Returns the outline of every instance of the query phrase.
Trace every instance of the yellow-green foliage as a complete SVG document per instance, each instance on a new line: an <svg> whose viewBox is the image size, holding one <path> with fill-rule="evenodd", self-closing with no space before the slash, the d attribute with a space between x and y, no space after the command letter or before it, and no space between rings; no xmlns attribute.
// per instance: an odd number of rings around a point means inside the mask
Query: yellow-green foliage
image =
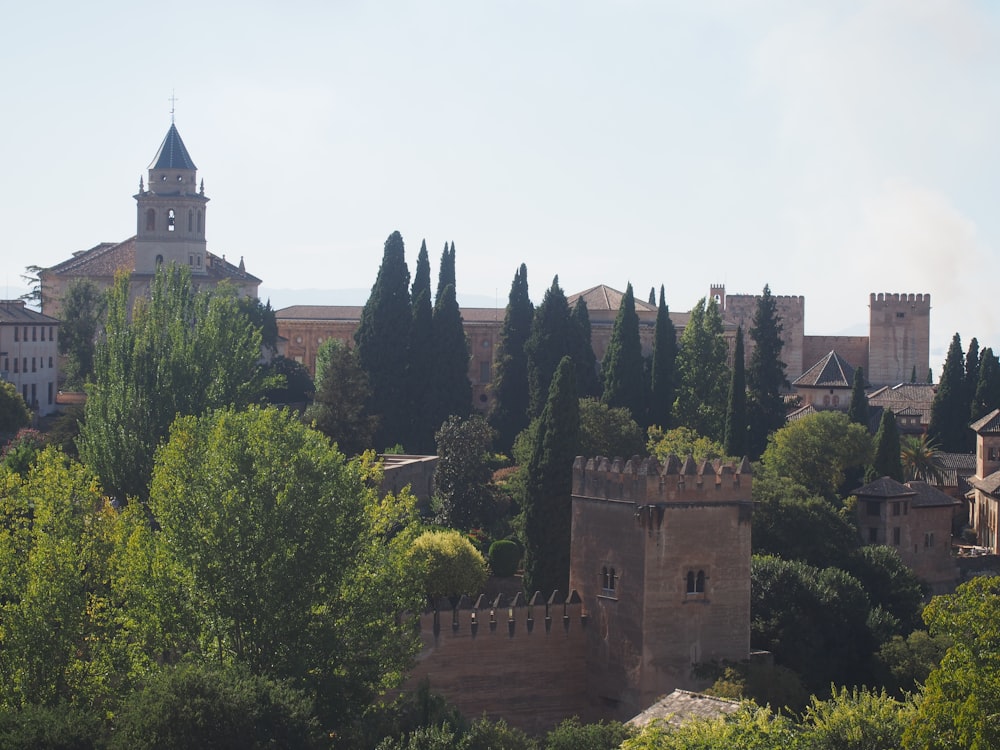
<svg viewBox="0 0 1000 750"><path fill-rule="evenodd" d="M409 554L410 560L414 567L422 573L426 592L430 597L457 596L476 593L484 584L487 576L486 563L482 555L462 533L452 530L424 532L414 541Z"/></svg>
<svg viewBox="0 0 1000 750"><path fill-rule="evenodd" d="M648 430L647 451L661 461L671 454L682 457L690 455L697 461L724 457L725 451L721 444L700 434L688 427L679 427L665 431L657 426L651 426Z"/></svg>

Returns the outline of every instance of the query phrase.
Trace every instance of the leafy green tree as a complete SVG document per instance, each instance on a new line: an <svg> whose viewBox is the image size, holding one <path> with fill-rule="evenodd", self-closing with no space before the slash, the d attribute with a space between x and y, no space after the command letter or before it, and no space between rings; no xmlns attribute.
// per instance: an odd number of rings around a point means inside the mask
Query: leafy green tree
<svg viewBox="0 0 1000 750"><path fill-rule="evenodd" d="M699 434L693 429L686 427L678 427L665 431L655 426L648 429L647 452L662 461L672 454L681 458L691 455L695 461L701 461L725 457L725 449L721 444L709 438Z"/></svg>
<svg viewBox="0 0 1000 750"><path fill-rule="evenodd" d="M364 306L355 338L360 364L368 375L372 391L368 412L379 418L379 426L375 436L376 446L380 448L400 442L408 437L411 426L412 407L407 379L408 372L409 342L412 314L409 292L409 273L405 260L403 239L399 232L393 232L385 242L383 259L369 298Z"/></svg>
<svg viewBox="0 0 1000 750"><path fill-rule="evenodd" d="M426 245L423 241L418 256L413 284L411 289L412 309L412 321L408 347L409 384L412 415L411 433L406 443L415 454L431 454L434 448L434 434L440 423L435 423L434 400L431 396L434 388L435 372L435 360L432 304L431 299L430 268Z"/></svg>
<svg viewBox="0 0 1000 750"><path fill-rule="evenodd" d="M716 441L723 439L724 424L729 376L726 345L724 340L722 323L717 304L714 300L707 302L703 297L692 311L688 322L682 334L676 364L678 383L673 410L675 423L688 427Z"/></svg>
<svg viewBox="0 0 1000 750"><path fill-rule="evenodd" d="M296 405L303 404L312 399L315 393L315 386L305 366L301 363L278 354L263 366L263 372L266 379L274 383L265 391L263 395L266 402L273 405Z"/></svg>
<svg viewBox="0 0 1000 750"><path fill-rule="evenodd" d="M472 402L472 389L468 373L470 355L460 311L455 294L455 285L447 284L435 301L432 326L433 334L432 351L434 355L434 374L430 396L432 401L431 423L438 426L451 416L465 417L470 413Z"/></svg>
<svg viewBox="0 0 1000 750"><path fill-rule="evenodd" d="M976 421L1000 405L1000 361L989 346L983 350L980 358L979 375L971 408L970 421Z"/></svg>
<svg viewBox="0 0 1000 750"><path fill-rule="evenodd" d="M928 677L917 708L916 718L904 732L904 747L909 748L1000 748L1000 723L995 719L1000 713L1000 630L1000 579L993 577L976 577L958 587L954 594L935 597L924 609L923 617L932 636L944 635L952 642L939 665Z"/></svg>
<svg viewBox="0 0 1000 750"><path fill-rule="evenodd" d="M725 423L724 444L727 456L743 456L747 454L748 425L747 420L747 396L744 365L744 344L742 327L738 327L734 355L734 362L730 384L728 404Z"/></svg>
<svg viewBox="0 0 1000 750"><path fill-rule="evenodd" d="M30 703L22 708L0 707L0 750L99 750L106 745L107 728L98 711L67 703L61 703L51 706Z"/></svg>
<svg viewBox="0 0 1000 750"><path fill-rule="evenodd" d="M63 366L63 374L66 386L70 388L81 388L93 373L96 342L103 318L106 303L105 296L91 281L84 279L75 279L70 283L62 300L58 347L60 355L64 355Z"/></svg>
<svg viewBox="0 0 1000 750"><path fill-rule="evenodd" d="M269 299L265 304L255 297L243 296L237 298L238 309L261 334L261 344L266 358L271 358L277 355L278 347L278 337L276 315L272 308Z"/></svg>
<svg viewBox="0 0 1000 750"><path fill-rule="evenodd" d="M964 369L960 337L957 332L952 339L932 406L930 423L928 429L928 437L939 445L944 452L963 452L967 444L967 419L970 412L969 403L965 396Z"/></svg>
<svg viewBox="0 0 1000 750"><path fill-rule="evenodd" d="M602 365L603 385L603 402L612 407L623 407L628 409L636 423L645 423L646 409L646 387L643 369L643 360L639 332L639 325L632 286L629 282L617 314L610 340Z"/></svg>
<svg viewBox="0 0 1000 750"><path fill-rule="evenodd" d="M453 598L453 607L461 595L473 595L480 591L487 578L486 560L464 534L455 530L425 531L414 540L407 554L407 561L418 572L425 593L430 600L445 597Z"/></svg>
<svg viewBox="0 0 1000 750"><path fill-rule="evenodd" d="M829 700L820 700L814 696L802 719L803 731L801 738L804 746L813 750L895 750L901 746L904 729L913 719L914 706L912 700L896 700L883 690L878 692L864 689L842 687L834 690Z"/></svg>
<svg viewBox="0 0 1000 750"><path fill-rule="evenodd" d="M493 430L481 415L473 415L467 418L452 416L446 420L436 434L438 462L434 477L435 493L440 504L437 520L441 524L466 531L475 528L491 527L495 519L497 500L492 482L491 451L494 438Z"/></svg>
<svg viewBox="0 0 1000 750"><path fill-rule="evenodd" d="M526 488L523 506L525 544L524 577L525 589L530 592L541 591L548 594L555 590L568 592L571 515L572 470L580 426L579 405L572 361L567 355L559 364L549 390L549 396L542 412L526 473Z"/></svg>
<svg viewBox="0 0 1000 750"><path fill-rule="evenodd" d="M335 339L328 339L320 347L317 357L318 376L313 404L306 410L305 420L337 443L338 448L348 456L355 456L373 447L373 438L378 418L368 413L370 389L367 375L360 365L356 350Z"/></svg>
<svg viewBox="0 0 1000 750"><path fill-rule="evenodd" d="M621 750L727 750L731 748L751 748L755 750L806 750L806 746L801 743L798 729L790 718L775 714L769 709L747 704L734 714L723 717L704 719L694 719L676 727L666 722L653 722L645 727L633 737L626 739L621 746Z"/></svg>
<svg viewBox="0 0 1000 750"><path fill-rule="evenodd" d="M600 456L629 458L634 455L642 455L645 451L645 442L642 430L625 407L612 408L595 398L582 398L579 402L580 424L580 439L576 454L588 457Z"/></svg>
<svg viewBox="0 0 1000 750"><path fill-rule="evenodd" d="M896 549L885 545L860 545L852 553L846 563L838 565L860 581L873 607L880 607L898 623L895 634L907 635L922 623L920 619L924 596L920 580L912 570L903 563Z"/></svg>
<svg viewBox="0 0 1000 750"><path fill-rule="evenodd" d="M148 506L161 531L153 537L158 563L151 567L145 591L161 589L154 576L164 569L181 582L194 615L198 654L222 664L241 664L253 674L287 681L312 697L325 730L349 726L374 697L398 682L416 647L414 631L400 614L418 609L422 595L415 572L406 564L406 553L416 536L416 518L412 496L379 498L374 488L381 479L360 462L347 463L322 435L302 425L287 411L253 408L244 412L216 411L202 417L180 417L171 428L170 439L158 453Z"/></svg>
<svg viewBox="0 0 1000 750"><path fill-rule="evenodd" d="M601 393L601 385L599 381L597 363L593 348L591 334L592 330L589 316L589 312L584 299L579 297L573 307L571 314L571 334L570 349L569 353L573 360L576 368L578 394L582 397L598 397Z"/></svg>
<svg viewBox="0 0 1000 750"><path fill-rule="evenodd" d="M633 731L618 721L600 722L582 724L577 716L563 721L546 735L544 742L545 750L616 750L629 737L633 735Z"/></svg>
<svg viewBox="0 0 1000 750"><path fill-rule="evenodd" d="M813 495L819 495L835 503L849 467L868 465L873 444L867 429L851 422L845 414L837 411L825 411L795 420L773 434L762 458L765 467L779 476L788 477L804 487Z"/></svg>
<svg viewBox="0 0 1000 750"><path fill-rule="evenodd" d="M106 493L122 502L131 497L146 498L154 453L176 415L200 414L209 409L231 405L241 407L259 400L269 385L257 365L261 349L261 334L239 310L239 303L232 289L221 288L211 293L194 291L188 268L173 266L160 268L152 280L149 299L140 299L129 309L129 276L120 274L109 292L105 334L95 353L95 379L88 392L84 421L78 441L81 458L100 478Z"/></svg>
<svg viewBox="0 0 1000 750"><path fill-rule="evenodd" d="M509 295L509 299L496 350L492 388L494 401L489 416L489 422L497 433L497 448L505 453L511 451L515 437L529 424L528 360L526 350L526 343L531 332L534 307L528 295L527 268L523 263L515 274Z"/></svg>
<svg viewBox="0 0 1000 750"><path fill-rule="evenodd" d="M570 345L573 335L573 327L569 307L564 292L558 285L558 276L553 279L551 287L546 291L541 304L537 309L532 320L531 331L525 345L528 364L529 399L529 416L533 418L540 415L545 405L554 374L563 357L572 355Z"/></svg>
<svg viewBox="0 0 1000 750"><path fill-rule="evenodd" d="M651 369L650 404L650 424L666 429L671 427L671 412L674 400L675 378L675 362L677 354L677 335L665 301L664 288L661 284L654 334Z"/></svg>
<svg viewBox="0 0 1000 750"><path fill-rule="evenodd" d="M855 369L853 381L850 405L847 413L850 421L861 425L868 429L869 412L868 411L868 401L865 390L865 379L863 367L860 366Z"/></svg>
<svg viewBox="0 0 1000 750"><path fill-rule="evenodd" d="M23 428L4 446L0 456L0 466L22 476L26 476L45 444L45 438L37 429Z"/></svg>
<svg viewBox="0 0 1000 750"><path fill-rule="evenodd" d="M941 457L934 443L927 440L926 433L918 436L912 435L900 437L900 458L902 466L904 479L908 481L914 480L942 484L945 476L945 468Z"/></svg>
<svg viewBox="0 0 1000 750"><path fill-rule="evenodd" d="M858 531L845 515L837 510L826 500L816 497L796 497L783 494L761 499L758 486L763 483L763 478L755 475L753 491L755 503L753 517L753 552L758 555L775 555L787 560L796 560L818 568L845 567L851 555L859 545Z"/></svg>
<svg viewBox="0 0 1000 750"><path fill-rule="evenodd" d="M907 636L896 635L881 645L878 654L879 682L899 695L916 693L925 682L930 673L938 666L951 643L950 639L942 635L932 637L924 630L915 630Z"/></svg>
<svg viewBox="0 0 1000 750"><path fill-rule="evenodd" d="M31 420L31 414L21 395L14 384L7 381L0 380L0 434L12 435L22 428L27 426Z"/></svg>
<svg viewBox="0 0 1000 750"><path fill-rule="evenodd" d="M761 296L757 298L757 304L749 334L754 346L746 376L749 397L747 406L750 428L749 454L752 459L758 459L766 449L768 436L785 424L786 411L782 391L788 386L782 354L783 342L781 338L782 326L777 311L777 305L768 285L765 285Z"/></svg>
<svg viewBox="0 0 1000 750"><path fill-rule="evenodd" d="M884 409L878 430L874 438L873 459L866 475L866 481L870 481L886 475L899 482L903 481L900 440L894 414L891 409Z"/></svg>

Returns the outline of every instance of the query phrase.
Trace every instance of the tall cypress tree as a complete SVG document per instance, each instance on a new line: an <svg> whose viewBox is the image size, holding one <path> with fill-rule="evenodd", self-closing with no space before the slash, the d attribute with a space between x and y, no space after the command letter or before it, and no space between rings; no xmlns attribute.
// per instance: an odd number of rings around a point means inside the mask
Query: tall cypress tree
<svg viewBox="0 0 1000 750"><path fill-rule="evenodd" d="M951 342L932 406L928 435L929 439L938 445L940 450L946 452L962 452L966 446L967 419L970 412L970 407L965 396L964 367L960 336L956 333Z"/></svg>
<svg viewBox="0 0 1000 750"><path fill-rule="evenodd" d="M675 381L675 362L677 354L677 335L666 304L664 286L661 284L654 335L650 381L651 380L649 409L650 423L666 429L671 426L671 412L674 399Z"/></svg>
<svg viewBox="0 0 1000 750"><path fill-rule="evenodd" d="M409 273L405 260L403 239L398 231L392 233L385 242L383 259L371 294L362 311L360 322L355 337L360 365L368 375L372 393L369 412L380 419L375 435L376 447L381 449L405 440L411 425L410 391L407 383L410 327L412 315L409 291Z"/></svg>
<svg viewBox="0 0 1000 750"><path fill-rule="evenodd" d="M651 288L648 300L648 303L655 306L657 303L655 286L651 287ZM662 284L661 287L662 289Z"/></svg>
<svg viewBox="0 0 1000 750"><path fill-rule="evenodd" d="M848 416L851 421L862 425L869 430L868 423L869 417L868 406L868 402L865 390L865 383L863 367L860 366L855 369L852 387L852 391L850 405L848 411Z"/></svg>
<svg viewBox="0 0 1000 750"><path fill-rule="evenodd" d="M641 425L646 423L645 402L646 387L638 321L632 286L630 282L622 299L602 366L603 384L604 388L602 400L611 407L623 407L628 409L635 421Z"/></svg>
<svg viewBox="0 0 1000 750"><path fill-rule="evenodd" d="M525 346L529 336L534 315L534 307L529 297L526 265L522 264L515 274L511 287L509 298L495 356L492 389L494 398L488 421L497 433L496 443L499 450L509 454L515 438L529 423L528 359Z"/></svg>
<svg viewBox="0 0 1000 750"><path fill-rule="evenodd" d="M573 334L571 316L567 300L556 276L535 312L529 337L525 347L528 359L529 393L529 417L539 416L544 407L555 370L564 356L571 356L570 343Z"/></svg>
<svg viewBox="0 0 1000 750"><path fill-rule="evenodd" d="M782 354L783 343L781 338L782 326L777 311L777 305L768 285L764 286L762 294L758 299L752 324L749 333L754 345L747 374L749 397L748 405L750 430L749 455L754 460L760 457L766 447L769 434L784 426L786 412L782 390L788 386Z"/></svg>
<svg viewBox="0 0 1000 750"><path fill-rule="evenodd" d="M682 334L677 359L677 386L673 412L675 424L693 429L700 434L720 442L723 438L729 379L729 369L727 363L727 347L722 335L722 322L716 301L702 298L692 311Z"/></svg>
<svg viewBox="0 0 1000 750"><path fill-rule="evenodd" d="M968 415L974 410L975 397L979 379L980 357L980 351L978 339L973 337L970 342L964 365L964 380L965 398ZM965 451L975 451L975 434L970 430L965 430Z"/></svg>
<svg viewBox="0 0 1000 750"><path fill-rule="evenodd" d="M746 454L748 432L747 419L747 398L744 359L744 341L742 325L737 330L733 365L725 427L724 445L727 456L741 457Z"/></svg>
<svg viewBox="0 0 1000 750"><path fill-rule="evenodd" d="M899 482L903 481L900 440L894 414L891 409L884 409L879 427L874 440L873 462L866 475L866 481L872 481L883 476L887 476Z"/></svg>
<svg viewBox="0 0 1000 750"><path fill-rule="evenodd" d="M411 427L408 438L404 442L409 452L417 454L432 454L435 450L434 435L438 425L434 424L433 400L431 396L436 378L432 312L429 258L424 240L419 251L411 293L413 318L409 342L409 370L408 385L410 390L411 418Z"/></svg>
<svg viewBox="0 0 1000 750"><path fill-rule="evenodd" d="M442 256L438 289L432 319L434 368L432 421L435 433L450 416L466 417L471 409L472 391L468 373L470 355L462 318L456 296L455 275L455 252L453 243L450 251L446 248Z"/></svg>
<svg viewBox="0 0 1000 750"><path fill-rule="evenodd" d="M994 409L1000 407L1000 362L991 348L987 347L981 351L977 385L970 415L970 421L978 420Z"/></svg>
<svg viewBox="0 0 1000 750"><path fill-rule="evenodd" d="M532 453L527 467L523 510L525 534L524 585L527 592L540 591L547 595L556 590L566 593L568 589L571 521L572 467L579 438L580 420L574 365L569 357L563 357L554 374L546 403L541 415Z"/></svg>
<svg viewBox="0 0 1000 750"><path fill-rule="evenodd" d="M584 300L580 296L574 305L571 313L572 331L572 338L570 344L570 355L574 361L577 377L577 388L578 394L581 398L598 396L601 391L596 359L593 349L591 334L591 326L588 309Z"/></svg>

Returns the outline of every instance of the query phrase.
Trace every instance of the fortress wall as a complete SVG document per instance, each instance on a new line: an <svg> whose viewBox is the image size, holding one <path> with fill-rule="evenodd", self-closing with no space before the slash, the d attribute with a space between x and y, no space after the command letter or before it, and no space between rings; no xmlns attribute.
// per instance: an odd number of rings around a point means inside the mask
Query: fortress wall
<svg viewBox="0 0 1000 750"><path fill-rule="evenodd" d="M817 363L833 349L839 354L854 368L861 366L865 368L865 374L868 379L868 360L869 338L865 336L812 336L805 336L804 343L804 371Z"/></svg>

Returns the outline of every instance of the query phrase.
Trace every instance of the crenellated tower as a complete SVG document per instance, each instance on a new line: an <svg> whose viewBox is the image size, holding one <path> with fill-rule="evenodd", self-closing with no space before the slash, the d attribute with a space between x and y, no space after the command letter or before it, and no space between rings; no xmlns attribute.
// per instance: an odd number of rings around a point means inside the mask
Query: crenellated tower
<svg viewBox="0 0 1000 750"><path fill-rule="evenodd" d="M198 186L196 168L173 121L167 134L148 169L147 183L140 179L139 192L134 196L137 202L137 232L135 244L135 272L141 274L153 274L160 263L172 263L189 266L192 275L197 276L207 274L206 237L206 211L208 199L204 194L204 185Z"/></svg>
<svg viewBox="0 0 1000 750"><path fill-rule="evenodd" d="M892 385L909 382L915 368L918 382L924 382L929 366L930 294L871 293L870 298L870 322L867 380L874 385Z"/></svg>

